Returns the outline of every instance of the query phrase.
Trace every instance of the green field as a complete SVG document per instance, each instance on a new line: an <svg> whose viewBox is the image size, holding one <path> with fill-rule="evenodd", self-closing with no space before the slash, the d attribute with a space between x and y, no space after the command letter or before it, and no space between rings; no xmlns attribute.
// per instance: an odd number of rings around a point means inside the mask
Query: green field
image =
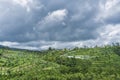
<svg viewBox="0 0 120 80"><path fill-rule="evenodd" d="M109 45L102 47L87 48L87 47L82 48L66 49L56 50L58 49L53 49L49 48L48 50L42 51L37 51L19 50L15 50L7 48L1 48L0 51L0 80L120 80L120 45L118 44L116 44L111 46Z"/></svg>

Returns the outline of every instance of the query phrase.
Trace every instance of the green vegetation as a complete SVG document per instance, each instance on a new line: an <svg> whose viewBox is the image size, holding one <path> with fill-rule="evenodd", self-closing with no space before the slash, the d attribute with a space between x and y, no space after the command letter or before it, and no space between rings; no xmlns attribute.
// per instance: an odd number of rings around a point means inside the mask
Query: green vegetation
<svg viewBox="0 0 120 80"><path fill-rule="evenodd" d="M36 51L18 50L14 50L7 48L1 48L0 51L0 80L120 80L120 46L117 42L117 44L113 44L112 46L109 45L102 47L86 48L88 47L83 48L79 48L69 49L58 50L50 48L48 50L44 51Z"/></svg>

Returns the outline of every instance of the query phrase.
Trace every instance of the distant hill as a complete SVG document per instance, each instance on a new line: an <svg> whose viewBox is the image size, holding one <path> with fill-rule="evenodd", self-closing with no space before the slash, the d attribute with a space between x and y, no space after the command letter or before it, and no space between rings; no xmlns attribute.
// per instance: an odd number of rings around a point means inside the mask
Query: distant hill
<svg viewBox="0 0 120 80"><path fill-rule="evenodd" d="M18 48L14 48L6 46L0 45L0 49L7 49L17 51L24 51L37 52L42 52L40 51L34 50L22 49Z"/></svg>
<svg viewBox="0 0 120 80"><path fill-rule="evenodd" d="M1 45L0 44L0 48L9 48L9 47Z"/></svg>

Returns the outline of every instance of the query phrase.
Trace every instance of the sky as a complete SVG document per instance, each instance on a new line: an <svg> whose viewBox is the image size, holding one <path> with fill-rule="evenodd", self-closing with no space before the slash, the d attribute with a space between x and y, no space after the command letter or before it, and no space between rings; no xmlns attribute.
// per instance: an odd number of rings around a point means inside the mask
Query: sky
<svg viewBox="0 0 120 80"><path fill-rule="evenodd" d="M120 0L0 0L0 45L9 46L9 47L27 49L38 50L42 50L50 48L48 47L58 48L56 49L68 48L81 47L86 45L87 46L93 46L97 45L99 46L113 43L118 42L120 41Z"/></svg>

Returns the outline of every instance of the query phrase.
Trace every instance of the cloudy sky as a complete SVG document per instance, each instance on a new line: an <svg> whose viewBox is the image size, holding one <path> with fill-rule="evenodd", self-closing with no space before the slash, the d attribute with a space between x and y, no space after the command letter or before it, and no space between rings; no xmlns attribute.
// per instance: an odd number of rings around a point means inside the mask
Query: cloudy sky
<svg viewBox="0 0 120 80"><path fill-rule="evenodd" d="M109 44L113 42L119 42L120 40L120 0L0 0L0 45L2 45L12 47L28 49L32 49L36 50L47 49L48 47L59 48L71 48L76 46L80 47L85 45L89 46L102 45Z"/></svg>

